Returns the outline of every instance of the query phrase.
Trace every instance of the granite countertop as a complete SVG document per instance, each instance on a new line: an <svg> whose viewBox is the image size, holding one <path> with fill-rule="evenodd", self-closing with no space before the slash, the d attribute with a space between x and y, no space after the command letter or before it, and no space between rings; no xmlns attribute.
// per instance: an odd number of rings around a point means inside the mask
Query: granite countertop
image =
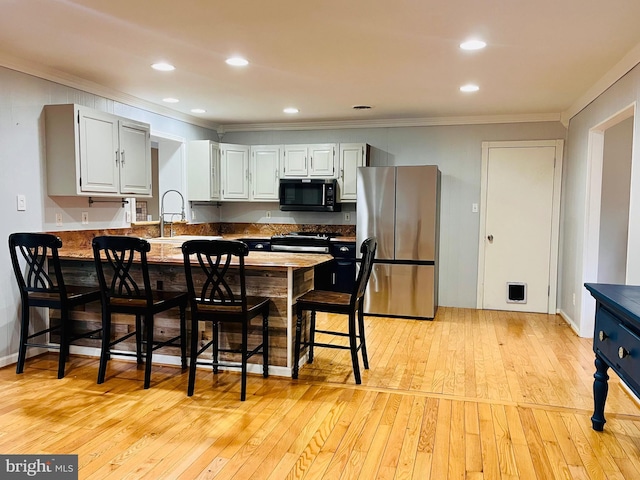
<svg viewBox="0 0 640 480"><path fill-rule="evenodd" d="M334 259L330 254L314 254L279 252L263 252L251 251L245 259L245 266L250 267L277 268L309 268ZM183 259L181 245L169 237L165 242L160 239L154 239L147 257L149 264L164 264L183 265ZM74 260L93 260L93 253L90 242L79 245L68 245L64 244L59 253L61 259ZM223 235L224 239L234 240L240 238L249 238L249 235ZM259 235L255 238L264 238Z"/></svg>

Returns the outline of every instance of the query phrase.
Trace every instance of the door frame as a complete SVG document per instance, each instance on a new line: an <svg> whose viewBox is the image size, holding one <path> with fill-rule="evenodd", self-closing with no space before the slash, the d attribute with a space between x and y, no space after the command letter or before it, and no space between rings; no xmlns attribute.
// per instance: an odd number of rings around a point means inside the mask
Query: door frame
<svg viewBox="0 0 640 480"><path fill-rule="evenodd" d="M631 117L636 118L637 103L634 101L603 121L589 129L587 160L587 174L585 192L585 210L583 240L582 271L578 290L579 294L573 293L572 298L573 305L575 306L577 296L580 303L579 334L585 337L593 335L595 320L595 300L587 290L581 286L585 283L596 283L598 276L600 225L601 197L605 134L606 130ZM634 167L633 163L635 144L635 128L632 143L632 179ZM629 272L629 261L627 257L627 283Z"/></svg>
<svg viewBox="0 0 640 480"><path fill-rule="evenodd" d="M558 275L559 231L560 223L560 208L563 154L564 140L543 140L541 141L506 141L482 142L482 152L479 233L478 242L478 268L476 309L483 309L484 292L486 219L487 215L486 209L488 189L488 165L490 148L516 148L555 147L556 151L555 160L553 186L552 216L549 269L549 292L547 313L556 314Z"/></svg>

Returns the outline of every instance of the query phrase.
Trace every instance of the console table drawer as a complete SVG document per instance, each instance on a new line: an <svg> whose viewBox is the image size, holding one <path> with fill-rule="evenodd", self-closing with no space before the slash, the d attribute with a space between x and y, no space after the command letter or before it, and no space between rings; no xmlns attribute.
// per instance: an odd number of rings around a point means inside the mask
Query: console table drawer
<svg viewBox="0 0 640 480"><path fill-rule="evenodd" d="M630 330L619 320L615 318L613 314L604 307L599 307L596 317L596 323L594 343L594 351L597 353L617 370L619 375L635 379L640 378L640 337Z"/></svg>

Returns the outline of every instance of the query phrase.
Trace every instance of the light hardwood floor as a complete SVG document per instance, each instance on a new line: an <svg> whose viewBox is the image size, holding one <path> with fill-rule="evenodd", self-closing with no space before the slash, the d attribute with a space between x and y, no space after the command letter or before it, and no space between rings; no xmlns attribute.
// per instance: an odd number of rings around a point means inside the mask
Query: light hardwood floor
<svg viewBox="0 0 640 480"><path fill-rule="evenodd" d="M111 361L105 384L96 385L98 359L73 356L64 379L57 381L55 354L28 360L24 375L15 375L15 365L0 369L0 453L73 453L79 455L79 478L84 479L376 479L635 479L640 478L640 408L629 398L612 372L605 414L607 419L604 433L591 430L593 366L591 340L578 338L559 316L446 308L440 308L434 322L366 317L371 370L363 371L363 385L354 386L348 352L318 348L314 364L301 367L299 381L250 374L246 402L239 402L239 374L226 372L215 377L208 371L199 371L194 397L186 397L187 373L175 367L154 366L150 390L142 390L143 370L128 362ZM343 323L343 317L318 315L325 324Z"/></svg>

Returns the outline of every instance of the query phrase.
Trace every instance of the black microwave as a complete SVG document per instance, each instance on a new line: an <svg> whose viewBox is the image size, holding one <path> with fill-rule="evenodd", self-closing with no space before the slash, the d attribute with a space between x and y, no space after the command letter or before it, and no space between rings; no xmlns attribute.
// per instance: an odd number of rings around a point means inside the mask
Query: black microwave
<svg viewBox="0 0 640 480"><path fill-rule="evenodd" d="M337 201L337 179L280 179L279 194L280 210L285 211L314 211L318 212L325 211L334 212L341 211L341 205Z"/></svg>

